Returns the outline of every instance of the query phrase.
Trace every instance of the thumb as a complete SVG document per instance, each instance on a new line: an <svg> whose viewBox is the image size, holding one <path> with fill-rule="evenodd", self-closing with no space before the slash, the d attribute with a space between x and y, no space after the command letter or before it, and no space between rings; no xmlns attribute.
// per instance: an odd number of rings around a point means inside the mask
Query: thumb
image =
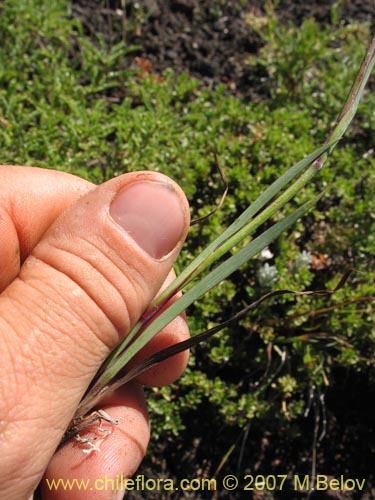
<svg viewBox="0 0 375 500"><path fill-rule="evenodd" d="M18 276L0 297L0 358L0 393L2 397L0 408L0 441L2 445L2 473L7 480L20 482L20 470L25 474L22 479L24 491L37 484L92 377L111 350L128 332L144 311L165 280L177 256L189 226L188 204L182 190L167 177L156 173L144 172L127 174L111 180L90 192L65 211L49 229L24 263Z"/></svg>

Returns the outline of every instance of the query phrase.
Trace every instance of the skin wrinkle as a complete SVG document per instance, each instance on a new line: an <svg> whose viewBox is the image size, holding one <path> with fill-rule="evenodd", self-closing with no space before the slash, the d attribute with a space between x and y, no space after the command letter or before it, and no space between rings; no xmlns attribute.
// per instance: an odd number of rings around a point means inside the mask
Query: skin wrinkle
<svg viewBox="0 0 375 500"><path fill-rule="evenodd" d="M8 486L6 490L0 489L0 499L15 499L20 500L24 498L28 498L28 493L21 497L18 494L16 498L14 495L14 491L21 480L23 484L29 484L29 492L34 488L30 485L37 485L43 477L43 471L31 468L30 465L30 458L28 455L27 450L22 450L22 454L18 452L16 458L17 468L7 471L7 484ZM44 441L40 441L39 445L33 449L33 457L34 461L40 461L40 458L46 455L47 450L44 449ZM32 500L33 496L30 497Z"/></svg>
<svg viewBox="0 0 375 500"><path fill-rule="evenodd" d="M122 325L121 329L128 330L135 320L130 317L129 310L121 292L121 288L128 288L120 283L125 280L133 290L134 297L138 298L139 294L144 291L144 286L136 287L141 276L141 272L131 273L134 269L133 267L126 270L126 276L121 268L122 258L118 258L116 250L111 248L105 240L98 235L93 241L80 238L86 245L88 245L94 249L93 254L87 253L85 257L85 261L92 266L93 270L103 278L106 283L107 283L116 291L120 301L124 301L124 312L126 312L127 321L125 329ZM97 255L100 253L111 266L99 266L101 269L97 269L96 265ZM100 242L104 243L104 248L101 248ZM124 325L124 320L120 320L120 324ZM138 280L134 280L134 276L138 276ZM141 306L139 306L134 309L139 310ZM99 242L95 245L95 239ZM130 273L133 277L129 279ZM94 258L90 257L94 254ZM120 328L116 328L118 332Z"/></svg>
<svg viewBox="0 0 375 500"><path fill-rule="evenodd" d="M102 302L98 302L95 292L90 290L95 279L104 276L87 259L87 254L84 258L79 255L61 247L47 245L43 252L34 252L33 257L58 273L62 279L68 279L73 286L71 287L67 286L66 292L71 296L79 291L83 293L84 299L80 297L80 301L89 301L91 305L95 308L95 314L93 314L93 310L90 306L88 316L92 319L93 327L89 328L107 349L111 349L118 343L118 329L111 318L107 313L114 309L117 313L119 307L115 304L120 302L122 306L122 318L116 322L123 324L125 329L129 327L129 316L124 300L120 297L115 287L104 278L105 284L111 288L104 295L111 298L110 303ZM80 314L77 320L81 320L87 325L82 315L85 310L81 305L77 310ZM103 291L104 284L100 283L94 285L100 287ZM71 308L75 301L68 301L68 306ZM117 300L112 297L114 290L116 290ZM74 273L73 269L79 269L79 273ZM105 331L105 339L101 332ZM59 254L64 254L61 258ZM83 282L86 286L82 286ZM89 282L91 286L87 286Z"/></svg>
<svg viewBox="0 0 375 500"><path fill-rule="evenodd" d="M5 280L4 273L7 277L10 272L12 277L16 276L20 268L21 257L20 254L20 246L19 237L16 228L7 211L0 206L0 254L7 264L6 270L0 269L0 293L8 284L8 280Z"/></svg>
<svg viewBox="0 0 375 500"><path fill-rule="evenodd" d="M54 307L48 307L48 301L44 309L40 307L41 303L34 294L28 296L28 301L19 299L18 294L7 293L9 298L18 311L23 317L32 318L38 318L34 323L34 331L39 333L39 338L35 344L38 352L40 351L45 338L50 346L49 339L55 329L58 334L55 338L53 343L57 345L56 351L52 352L50 348L43 352L49 352L52 362L55 355L59 353L59 348L60 338L66 336L68 333L61 328L64 324L71 325L73 317L81 322L80 316L76 318L71 313L71 309L66 305L70 306L61 294L57 294L51 284L41 280L39 280L41 287L36 286L36 279L34 279L34 287L30 279L25 282L21 276L16 281L22 281L24 286L32 289L37 294L49 298L51 288L62 303L61 305L55 300L53 301ZM38 364L35 365L35 369L31 372L35 374L43 358L38 356L27 356L28 360L35 358ZM90 344L83 340L80 342L88 354L90 353ZM75 342L79 342L81 337L76 335ZM61 373L66 374L66 365ZM53 362L47 367L50 371L50 366L54 367ZM27 315L22 311L27 308ZM47 335L42 332L45 328L47 332ZM21 350L25 348L22 343ZM71 352L74 356L75 349ZM19 338L24 337L20 333ZM28 334L28 340L30 340L30 334ZM33 345L29 341L27 345ZM59 325L58 330L55 325ZM43 287L46 291L42 291Z"/></svg>
<svg viewBox="0 0 375 500"><path fill-rule="evenodd" d="M28 254L28 250L31 246L31 242L29 237L27 237L27 230L29 225L28 220L23 218L21 219L16 215L22 212L22 209L20 209L24 203L23 197L20 197L13 194L14 197L8 198L8 207L5 206L5 209L8 213L8 215L17 236L19 252L20 256L20 264L24 261ZM20 244L21 240L23 243L22 247ZM25 248L24 252L23 253L22 248ZM23 211L24 217L25 215Z"/></svg>
<svg viewBox="0 0 375 500"><path fill-rule="evenodd" d="M79 238L84 242L84 259L77 253L55 244L45 253L52 261L53 251L62 252L66 255L80 260L80 264L78 268L80 272L84 271L84 276L80 277L80 273L75 274L70 272L70 267L75 268L74 263L69 263L67 267L61 265L59 268L56 264L64 263L64 260L54 259L54 263L43 259L50 265L57 269L64 269L62 272L68 276L86 295L88 295L98 308L103 310L117 333L120 324L123 329L129 328L131 321L129 317L129 313L119 288L114 284L113 275L118 274L121 280L126 280L128 285L132 285L120 269L110 258L106 252L92 242L83 238ZM105 299L111 296L111 304L119 304L113 308L116 312L120 310L120 305L124 305L121 309L122 314L120 319L115 321L108 313L112 308L98 302L95 289L92 293L89 287L80 285L82 280L85 283L98 283L96 288L106 286L110 288L109 292L104 293ZM104 257L104 261L107 265L97 265L99 258L97 257L98 251ZM115 269L110 269L115 266Z"/></svg>
<svg viewBox="0 0 375 500"><path fill-rule="evenodd" d="M18 466L5 469L5 464L2 464L0 471L0 485L1 483L1 475L6 476L8 483L12 488L12 484L20 480L20 471L22 471L22 481L26 483L29 479L31 484L39 482L43 471L34 471L29 474L30 466L30 456L28 447L20 449L17 445L19 439L24 434L34 433L34 429L46 428L46 419L47 413L42 416L38 416L38 412L31 406L25 407L21 402L16 406L11 408L17 418L12 417L9 412L10 419L6 424L4 429L0 430L0 442L4 447L8 448L8 459L12 457L11 453L14 443L16 446L13 460L10 460L10 465L13 461ZM48 451L48 446L46 442L40 441L38 447L32 450L34 462L39 457L44 457ZM5 494L1 489L0 498L14 498L11 493ZM57 410L52 408L52 415Z"/></svg>
<svg viewBox="0 0 375 500"><path fill-rule="evenodd" d="M7 325L2 331L8 331L13 332L12 338L11 338L1 342L1 349L7 349L9 362L5 364L5 353L3 350L4 356L2 359L3 366L7 366L6 372L1 375L2 379L6 380L6 384L1 384L5 387L7 387L7 392L3 396L1 400L2 403L0 407L0 421L4 412L8 407L7 413L11 413L10 409L15 409L19 403L16 403L23 400L22 394L31 386L29 377L25 379L25 372L23 362L24 357L22 357L22 362L20 359L19 355L23 348L23 343L19 341L21 337L17 331L8 321L3 315L0 320ZM17 348L14 347L14 342L17 342ZM6 312L12 313L8 307ZM29 358L26 362L30 363ZM19 368L20 362L21 361L21 366Z"/></svg>
<svg viewBox="0 0 375 500"><path fill-rule="evenodd" d="M71 399L79 401L83 394L83 389L89 382L85 377L82 384L83 374L72 379L68 375L76 370L73 365L79 363L81 372L87 362L81 359L77 359L74 355L77 349L73 349L68 357L62 362L57 363L59 367L57 382L51 389L51 370L56 373L56 361L54 354L47 351L49 355L39 358L39 366L34 371L32 362L33 356L30 356L21 361L21 367L16 366L16 372L21 372L22 379L15 387L22 388L23 394L19 394L19 401L24 401L24 396L25 390L28 395L26 408L31 412L33 405L35 414L38 413L41 403L40 399L38 395L43 385L47 390L41 393L49 395L51 390L56 393L63 391L66 378L71 390ZM49 409L55 416L59 414L61 410L61 401L55 397L53 405L51 400L41 406ZM15 416L19 423L22 416L20 412L16 412ZM90 363L92 374L95 372L95 362ZM70 416L66 421L66 425L68 424L73 412L71 412ZM57 358L61 358L61 353L56 353ZM62 434L56 431L57 436ZM28 387L24 384L28 381ZM21 329L25 330L23 324ZM68 368L70 364L72 369ZM36 383L32 384L33 380ZM76 390L73 389L76 385ZM44 367L44 374L42 367Z"/></svg>
<svg viewBox="0 0 375 500"><path fill-rule="evenodd" d="M105 302L101 303L97 299L95 291L91 294L91 288L99 287L103 290L105 286L110 290L105 292L106 298L111 296L111 304L115 304L113 308L117 309L116 304L124 302L121 295L117 289L106 277L100 270L96 269L94 264L90 262L88 257L82 258L78 255L69 253L70 257L77 259L83 264L77 263L84 275L80 279L72 273L65 269L61 270L54 267L54 270L62 274L63 278L67 277L75 286L74 290L68 289L70 300L67 300L67 306L74 310L78 319L83 321L88 329L104 344L107 350L110 350L115 343L117 345L119 328L107 312L110 311L110 307L102 307ZM89 300L96 310L102 317L102 321L93 320L92 313L87 311L81 307L76 307L77 297L82 295ZM129 320L127 310L124 304L123 310L123 318L120 323L128 324ZM101 332L105 331L108 339L102 338ZM91 285L86 287L81 286L81 282ZM64 252L64 248L58 250ZM109 337L114 338L111 341ZM90 278L86 277L90 274Z"/></svg>
<svg viewBox="0 0 375 500"><path fill-rule="evenodd" d="M123 258L117 257L116 249L109 245L107 241L98 235L93 242L84 238L80 238L84 245L89 247L88 251L84 250L84 258L77 254L65 249L59 241L48 247L47 251L43 250L43 258L37 248L38 257L49 265L55 268L59 267L62 272L67 275L81 288L76 276L71 275L70 269L74 267L83 270L85 266L91 266L87 270L82 281L88 282L87 276L94 275L104 278L104 286L109 285L110 291L106 293L104 297L111 297L111 303L107 306L106 301L101 303L97 301L95 292L90 292L89 287L85 287L84 292L104 311L112 325L114 325L116 336L112 341L105 341L111 350L117 344L122 333L129 330L131 325L135 323L143 312L139 298L144 295L145 291L149 286L143 278L143 273L135 266L124 268ZM79 259L80 263L75 266L70 264L66 267L59 264L69 260L64 257L60 259L53 256L54 250L65 252L70 256ZM104 256L107 266L97 266L97 259L98 250ZM118 297L118 305L114 305L112 293L115 289ZM130 316L129 311L139 311ZM140 261L139 265L144 267L145 263ZM96 250L94 252L90 251L90 247ZM91 284L95 278L90 278ZM99 272L96 267L102 268Z"/></svg>
<svg viewBox="0 0 375 500"><path fill-rule="evenodd" d="M7 384L8 388L7 397L2 400L2 410L8 408L8 413L14 421L20 421L24 415L28 415L36 396L37 411L40 404L39 396L40 392L40 388L44 385L48 386L49 391L44 391L47 395L50 391L59 389L63 383L60 380L58 384L51 387L51 372L55 371L55 366L53 362L53 357L47 358L43 356L37 357L29 352L25 351L24 343L20 343L20 347L18 353L20 356L12 363L13 369L13 382L8 380ZM33 352L38 347L38 343L32 342L33 348ZM13 394L13 401L8 398L9 394ZM27 393L27 403L25 406L24 398ZM52 406L48 403L45 407ZM67 362L64 366L69 366ZM18 403L14 404L16 400Z"/></svg>
<svg viewBox="0 0 375 500"><path fill-rule="evenodd" d="M61 411L61 405L59 401L52 405L47 392L45 392L46 399L42 403L39 397L35 401L34 394L38 392L38 387L34 384L24 385L27 379L18 385L28 396L28 401L25 405L22 397L18 398L18 403L13 405L11 401L2 400L1 416L0 420L2 424L0 432L0 442L9 450L13 449L13 440L17 446L17 439L24 434L28 435L40 429L56 430L56 435L60 435L63 432L55 425L51 425L57 414ZM14 469L16 475L19 475L19 471L22 470L23 477L24 467L21 468L21 458L18 454L15 458L17 465ZM45 456L47 450L39 450L44 447L42 441L38 447L41 457ZM49 408L48 412L40 413L39 408L45 404L45 408ZM25 461L30 465L30 458L25 448L26 456ZM33 458L35 461L35 451L33 451ZM47 419L49 415L52 419Z"/></svg>
<svg viewBox="0 0 375 500"><path fill-rule="evenodd" d="M112 241L111 239L107 240L103 238L99 238L109 250L108 258L114 263L118 269L120 274L126 276L134 292L132 299L138 302L134 307L128 307L128 310L138 311L137 315L130 316L130 324L133 325L137 322L139 318L144 312L144 308L140 306L140 300L139 298L144 296L145 292L149 287L156 288L155 284L153 283L155 274L152 270L148 273L145 273L144 267L148 264L140 257L145 254L144 250L139 247L128 234L126 237L126 244L131 247L135 244L136 248L135 254L140 256L137 258L133 258L131 267L127 266L125 271L122 270L123 258L118 255L118 249L113 245L111 245ZM112 218L108 209L106 213L107 217L115 227L116 231L120 231L122 238L124 235L123 231ZM161 262L168 259L173 250L168 255L158 260L153 258L147 254L147 260L151 259L155 262ZM112 259L116 259L119 263L118 266ZM150 296L150 302L154 298ZM145 276L147 276L147 283L145 280ZM132 251L132 247L128 250ZM129 298L127 295L127 302Z"/></svg>
<svg viewBox="0 0 375 500"><path fill-rule="evenodd" d="M126 277L134 292L134 300L138 302L133 309L140 312L138 316L130 316L130 325L134 325L144 311L141 307L139 297L142 297L149 284L145 283L144 274L144 268L143 270L144 263L140 262L135 258L132 260L133 264L130 268L128 265L125 272L121 269L123 262L123 258L119 257L115 247L110 246L111 240L108 241L101 239L109 249L109 257L118 270L121 278ZM147 275L150 281L153 274L152 272ZM135 265L138 264L141 266L141 270ZM113 260L115 259L120 263L118 264ZM153 297L149 298L151 302ZM130 309L128 306L128 314Z"/></svg>
<svg viewBox="0 0 375 500"><path fill-rule="evenodd" d="M33 484L38 484L43 474L39 471L31 471L29 465L29 461L27 455L23 456L17 454L17 460L19 467L12 472L10 470L7 476L7 481L10 487L6 490L0 490L0 494L2 499L14 499L13 492L14 485L20 480L20 471L22 471L22 481L26 483ZM36 458L42 454L45 453L42 447L36 450L34 456ZM19 500L19 497L16 498Z"/></svg>
<svg viewBox="0 0 375 500"><path fill-rule="evenodd" d="M6 355L10 362L5 365L11 368L6 371L5 375L1 375L4 381L5 379L7 384L0 384L0 399L1 403L0 408L0 443L2 442L2 438L5 434L10 421L10 409L16 407L20 399L19 394L20 386L17 382L14 357L16 351L11 349L10 343L5 342L1 342L0 347L0 357L3 364L5 361ZM12 332L13 328L9 324L6 319L1 317L0 331L5 331L8 327ZM5 330L2 328L2 324L6 324ZM9 387L13 387L13 390L9 391Z"/></svg>

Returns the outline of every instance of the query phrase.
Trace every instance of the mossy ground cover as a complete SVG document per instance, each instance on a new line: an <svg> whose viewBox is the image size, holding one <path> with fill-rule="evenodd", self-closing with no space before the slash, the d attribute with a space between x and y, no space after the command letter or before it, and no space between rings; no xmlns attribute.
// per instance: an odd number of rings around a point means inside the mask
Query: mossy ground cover
<svg viewBox="0 0 375 500"><path fill-rule="evenodd" d="M191 202L193 218L209 212L223 190L214 159L215 151L228 179L230 190L222 209L200 224L193 227L176 269L181 268L248 205L281 172L321 144L339 112L364 53L370 34L369 23L346 20L342 22L333 9L330 23L323 25L308 17L298 26L280 23L270 2L263 12L246 12L243 18L259 41L256 52L250 51L244 61L259 92L253 101L231 95L231 82L210 86L186 73L177 74L172 67L157 73L148 60L139 57L142 38L118 37L110 41L99 33L93 36L64 0L5 0L0 7L0 163L31 165L64 170L98 183L125 172L143 169L159 170L179 181ZM307 289L333 288L347 269L356 269L346 285L329 299L320 296L272 299L241 322L195 350L185 375L171 387L149 391L149 404L154 434L144 468L147 474L181 477L212 476L220 463L224 472L279 474L311 472L314 447L318 472L367 478L374 488L375 480L368 458L374 450L374 427L369 407L375 391L374 360L375 334L374 307L375 230L374 93L369 91L363 100L352 128L315 181L300 194L298 202L309 199L323 187L327 192L316 208L258 258L252 261L188 312L193 334L225 319L267 290L280 288ZM127 18L129 32L147 21L147 17ZM218 0L212 16L220 20L221 4ZM320 442L313 437L325 434Z"/></svg>

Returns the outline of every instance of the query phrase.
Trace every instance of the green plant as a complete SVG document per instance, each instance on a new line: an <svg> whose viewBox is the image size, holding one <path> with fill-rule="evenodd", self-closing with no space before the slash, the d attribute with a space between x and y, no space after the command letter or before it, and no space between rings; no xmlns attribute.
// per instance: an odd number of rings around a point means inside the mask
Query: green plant
<svg viewBox="0 0 375 500"><path fill-rule="evenodd" d="M131 380L156 363L207 338L207 332L158 353L140 363L123 375L124 370L133 358L160 330L203 295L227 278L249 260L264 249L290 227L312 207L320 197L307 202L282 219L279 215L284 206L302 190L323 166L329 154L345 132L354 117L369 77L375 63L375 38L374 38L344 107L332 131L323 146L288 170L276 180L219 236L201 252L159 296L153 301L133 329L108 358L98 372L92 385L78 407L72 426L79 432L78 419L85 419L105 395ZM248 242L248 237L277 214L279 220ZM170 305L169 300L179 291L186 292ZM228 325L225 321L218 329ZM217 332L215 327L210 333ZM221 260L227 253L229 256Z"/></svg>
<svg viewBox="0 0 375 500"><path fill-rule="evenodd" d="M161 75L133 70L133 46L121 43L110 49L103 39L90 41L64 1L11 0L2 2L0 21L0 146L2 162L34 165L62 169L97 182L130 170L157 169L179 180L192 203L193 218L208 212L222 186L211 153L215 149L231 186L223 208L202 225L193 227L176 269L178 273L287 168L321 143L348 90L369 34L369 25L352 23L323 27L309 19L301 27L281 25L275 17L270 35L264 34L264 48L257 58L248 59L261 84L269 98L255 104L230 97L224 85L209 90L187 75L176 76L171 69ZM223 321L267 291L256 278L257 271L267 263L277 269L277 279L270 288L333 289L348 266L357 269L349 284L329 298L318 296L279 296L261 304L257 310L212 338L211 342L196 347L188 368L177 385L149 391L154 437L150 452L154 454L159 442L167 443L169 432L182 435L186 420L193 434L194 410L214 428L228 428L227 436L247 428L249 414L253 432L284 429L286 441L300 437L311 393L324 392L342 384L336 373L355 373L373 383L374 319L374 195L375 167L372 153L375 125L375 94L367 92L350 129L339 147L332 152L330 163L294 200L301 204L326 188L326 193L314 209L287 233L271 244L268 253L248 262L225 283L221 284L190 308L188 321L194 334ZM297 381L297 389L285 401L283 410L284 393L278 379L288 374ZM298 62L301 46L294 41L302 40L311 56L315 45L319 47L308 66ZM297 263L304 251L312 258L304 267ZM217 447L229 445L221 440ZM270 377L281 367L275 379ZM254 395L260 385L263 390Z"/></svg>

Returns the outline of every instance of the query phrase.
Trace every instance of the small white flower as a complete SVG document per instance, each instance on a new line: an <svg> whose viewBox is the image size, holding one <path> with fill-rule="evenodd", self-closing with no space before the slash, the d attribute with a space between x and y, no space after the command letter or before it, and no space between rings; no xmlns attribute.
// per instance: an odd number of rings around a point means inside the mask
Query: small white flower
<svg viewBox="0 0 375 500"><path fill-rule="evenodd" d="M310 252L303 250L300 254L295 261L295 267L297 270L301 268L308 267L311 265L312 259Z"/></svg>
<svg viewBox="0 0 375 500"><path fill-rule="evenodd" d="M277 268L274 266L267 263L266 263L260 267L257 272L257 277L259 285L263 288L270 288L272 284L276 282L278 274Z"/></svg>

